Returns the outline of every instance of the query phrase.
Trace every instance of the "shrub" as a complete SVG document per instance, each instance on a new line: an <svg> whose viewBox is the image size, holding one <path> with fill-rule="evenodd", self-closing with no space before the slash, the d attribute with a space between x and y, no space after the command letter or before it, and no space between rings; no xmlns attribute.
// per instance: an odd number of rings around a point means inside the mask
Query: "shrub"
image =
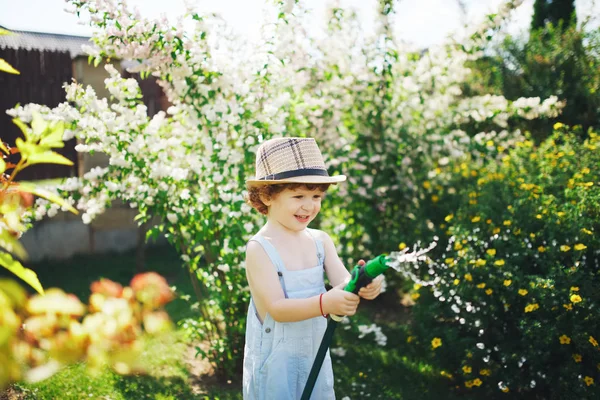
<svg viewBox="0 0 600 400"><path fill-rule="evenodd" d="M560 124L556 124L554 133L537 148L527 139L504 156L501 163L491 163L483 167L454 215L448 215L450 240L440 259L432 265L413 295L416 300L413 334L418 345L429 347L431 355L463 391L478 391L478 396L502 396L504 391L522 398L556 399L597 397L600 362L599 344L600 318L599 308L600 214L600 137L591 131L586 141L580 142L577 130L568 131Z"/></svg>

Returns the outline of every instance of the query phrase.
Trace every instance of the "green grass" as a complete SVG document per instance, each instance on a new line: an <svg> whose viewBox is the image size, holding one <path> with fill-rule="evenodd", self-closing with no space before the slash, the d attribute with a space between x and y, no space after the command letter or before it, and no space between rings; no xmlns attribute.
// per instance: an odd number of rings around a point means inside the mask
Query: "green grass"
<svg viewBox="0 0 600 400"><path fill-rule="evenodd" d="M357 314L351 318L349 324L338 324L334 336L333 348L340 346L347 350L343 358L332 354L336 394L339 399L345 396L356 399L436 400L452 400L457 398L450 391L450 382L440 375L440 370L424 361L425 357L417 352L406 341L407 335L407 313L402 306L390 306L394 302L384 300L394 297L384 293L381 299L371 302L363 301ZM359 339L358 325L370 325L375 323L382 328L382 333L388 338L385 346L377 345L374 333L370 333Z"/></svg>
<svg viewBox="0 0 600 400"><path fill-rule="evenodd" d="M335 378L336 395L340 399L347 396L354 398L422 400L453 400L448 380L440 376L440 371L428 363L406 343L407 315L392 293L386 293L374 302L362 301L358 314L352 318L350 324L339 324L334 336L333 347L343 346L347 352L343 357L332 355ZM236 377L230 384L219 384L211 377L191 375L185 360L189 355L189 345L179 330L173 336L153 340L144 356L144 364L148 366L149 375L122 376L106 370L95 376L87 374L83 365L70 366L49 379L36 384L17 384L10 389L15 399L101 399L105 400L136 399L200 399L241 400L241 377ZM87 301L90 283L102 277L127 285L135 273L134 253L130 253L76 257L68 261L52 262L28 266L36 272L45 288L58 287ZM188 275L182 267L177 254L168 247L147 249L145 270L157 272L166 277L171 285L176 286L178 293L191 296L191 300L176 299L166 307L174 322L193 315L190 305L194 298ZM386 347L376 345L373 333L358 340L358 325L369 325L376 321L388 339Z"/></svg>

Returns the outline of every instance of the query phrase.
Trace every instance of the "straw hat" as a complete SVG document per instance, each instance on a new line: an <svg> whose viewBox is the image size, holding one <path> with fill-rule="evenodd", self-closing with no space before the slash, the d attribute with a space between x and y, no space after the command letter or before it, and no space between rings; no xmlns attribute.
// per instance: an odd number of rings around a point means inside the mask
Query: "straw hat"
<svg viewBox="0 0 600 400"><path fill-rule="evenodd" d="M287 137L268 140L261 144L256 153L256 178L245 181L248 187L269 184L292 183L307 183L311 184L334 183L345 181L347 177L343 175L329 176L324 163L323 157L314 139L310 138Z"/></svg>

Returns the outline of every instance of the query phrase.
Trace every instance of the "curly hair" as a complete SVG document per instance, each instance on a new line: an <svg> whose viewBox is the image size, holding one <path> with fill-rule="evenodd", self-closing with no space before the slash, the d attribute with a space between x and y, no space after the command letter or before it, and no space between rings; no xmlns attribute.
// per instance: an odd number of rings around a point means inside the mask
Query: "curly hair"
<svg viewBox="0 0 600 400"><path fill-rule="evenodd" d="M319 190L323 192L326 192L330 185L329 183L323 184L290 183L285 183L281 184L274 184L255 186L248 187L248 193L245 199L248 204L259 212L265 216L268 212L268 207L262 202L261 197L269 199L273 199L280 193L287 189L292 190L303 188L311 191L314 190Z"/></svg>

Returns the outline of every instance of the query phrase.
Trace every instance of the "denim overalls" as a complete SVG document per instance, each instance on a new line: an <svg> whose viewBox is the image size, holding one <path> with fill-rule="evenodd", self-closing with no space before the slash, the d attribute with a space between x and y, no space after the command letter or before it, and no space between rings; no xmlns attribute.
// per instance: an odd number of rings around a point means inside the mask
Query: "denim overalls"
<svg viewBox="0 0 600 400"><path fill-rule="evenodd" d="M261 324L252 298L248 310L244 352L243 375L243 399L248 400L296 400L300 398L328 322L321 316L299 322L275 322L267 312L264 322ZM258 233L251 239L260 243L276 268L286 298L308 298L325 292L323 275L324 271L324 253L322 241L315 239L318 258L318 266L298 271L287 270L273 245ZM330 355L328 350L311 396L311 400L326 400L335 399L333 387L333 373ZM312 230L306 229L314 238Z"/></svg>

